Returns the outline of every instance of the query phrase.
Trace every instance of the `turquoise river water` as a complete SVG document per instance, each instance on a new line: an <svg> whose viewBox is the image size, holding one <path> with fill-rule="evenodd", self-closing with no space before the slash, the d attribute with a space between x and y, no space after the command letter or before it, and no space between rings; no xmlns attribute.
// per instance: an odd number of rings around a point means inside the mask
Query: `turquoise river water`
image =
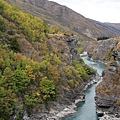
<svg viewBox="0 0 120 120"><path fill-rule="evenodd" d="M98 120L96 113L96 109L94 97L95 97L95 88L97 84L93 84L93 85L89 87L86 91L85 96L85 102L79 103L77 106L77 112L70 116L62 119L63 120ZM87 58L89 57L85 56L83 57L82 58L86 64L92 67L97 70L98 74L101 75L103 70L104 70L105 66L105 64L98 62L94 62Z"/></svg>

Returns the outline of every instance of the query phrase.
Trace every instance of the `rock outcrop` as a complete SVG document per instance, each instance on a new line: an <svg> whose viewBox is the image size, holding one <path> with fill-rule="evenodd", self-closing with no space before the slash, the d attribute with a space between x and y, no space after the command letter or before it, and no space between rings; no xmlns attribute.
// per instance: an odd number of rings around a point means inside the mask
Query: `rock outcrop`
<svg viewBox="0 0 120 120"><path fill-rule="evenodd" d="M87 51L90 58L94 59L92 60L100 61L104 61L105 62L109 60L111 55L114 48L120 40L120 38L118 37L112 37L112 38L104 40L95 41L91 42L88 42L84 43L84 47L85 51Z"/></svg>
<svg viewBox="0 0 120 120"><path fill-rule="evenodd" d="M96 97L95 97L97 108L98 114L100 118L100 120L120 120L120 42L118 42L116 46L114 48L112 54L111 52L111 56L106 68L104 72L103 80L102 81L96 88Z"/></svg>

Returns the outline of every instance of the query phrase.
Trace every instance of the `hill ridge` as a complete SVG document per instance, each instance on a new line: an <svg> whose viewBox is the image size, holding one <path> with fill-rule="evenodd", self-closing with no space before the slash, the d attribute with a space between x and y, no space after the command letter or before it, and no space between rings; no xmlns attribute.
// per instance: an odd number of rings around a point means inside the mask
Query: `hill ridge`
<svg viewBox="0 0 120 120"><path fill-rule="evenodd" d="M109 36L112 34L110 33L99 26L92 22L88 19L78 13L77 13L71 9L65 6L63 6L55 2L47 1L49 0L44 1L40 0L30 0L24 1L20 0L15 2L13 2L10 0L5 0L8 2L13 5L15 5L22 9L23 9L28 12L32 14L42 18L44 20L51 24L57 25L58 26L67 31L74 31L80 35L81 39L88 39L87 36L92 38L96 38L102 36Z"/></svg>

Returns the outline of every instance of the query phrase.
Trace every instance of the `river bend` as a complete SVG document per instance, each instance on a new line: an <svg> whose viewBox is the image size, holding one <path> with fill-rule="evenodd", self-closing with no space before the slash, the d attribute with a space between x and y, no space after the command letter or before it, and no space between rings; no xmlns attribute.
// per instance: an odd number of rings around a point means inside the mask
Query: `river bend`
<svg viewBox="0 0 120 120"><path fill-rule="evenodd" d="M89 87L86 91L85 96L85 102L79 103L77 106L77 112L70 116L62 119L63 120L98 120L96 113L96 109L94 97L95 97L95 90L96 84L93 84L93 85ZM103 69L104 71L105 66L106 65L100 62L94 62L90 60L87 56L82 57L83 61L84 59L85 64L86 64L92 67L97 70L98 73L101 77L102 73Z"/></svg>

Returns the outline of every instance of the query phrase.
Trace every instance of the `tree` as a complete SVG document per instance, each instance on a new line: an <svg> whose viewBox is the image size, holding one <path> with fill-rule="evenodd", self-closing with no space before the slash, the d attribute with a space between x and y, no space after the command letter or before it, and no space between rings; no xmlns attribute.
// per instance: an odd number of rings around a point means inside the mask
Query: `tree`
<svg viewBox="0 0 120 120"><path fill-rule="evenodd" d="M89 77L83 66L83 64L81 64L77 61L75 59L72 63L75 68L79 73L80 76L85 80L89 79Z"/></svg>
<svg viewBox="0 0 120 120"><path fill-rule="evenodd" d="M53 81L52 80L48 80L47 77L43 77L40 83L40 90L42 97L45 102L46 108L50 109L49 108L49 101L54 99L56 94L55 90L55 86Z"/></svg>
<svg viewBox="0 0 120 120"><path fill-rule="evenodd" d="M5 24L4 20L0 15L0 31L4 32L5 30Z"/></svg>
<svg viewBox="0 0 120 120"><path fill-rule="evenodd" d="M12 82L13 76L13 71L8 67L7 66L4 70L3 75L1 79L4 79L3 82L5 88L8 89L12 89L13 85L13 80ZM1 80L1 82L2 82L2 81ZM3 85L2 84L2 86L3 86Z"/></svg>
<svg viewBox="0 0 120 120"><path fill-rule="evenodd" d="M35 76L33 72L33 68L29 65L28 64L25 68L25 70L23 70L24 74L28 77L31 83L33 83L34 80L35 82Z"/></svg>
<svg viewBox="0 0 120 120"><path fill-rule="evenodd" d="M0 87L0 120L7 120L11 117L9 116L12 115L14 111L16 102L15 98L15 94L14 93L13 94L11 90L7 90L3 87Z"/></svg>
<svg viewBox="0 0 120 120"><path fill-rule="evenodd" d="M32 94L28 94L24 95L24 102L26 106L27 112L30 114L31 113L33 108L38 106L35 105L38 103L38 98L37 98L35 93L30 93Z"/></svg>
<svg viewBox="0 0 120 120"><path fill-rule="evenodd" d="M21 52L19 44L16 38L17 37L14 37L10 39L10 46L11 44L10 48L15 52Z"/></svg>
<svg viewBox="0 0 120 120"><path fill-rule="evenodd" d="M27 88L27 86L30 81L26 75L22 72L23 71L18 69L14 71L14 76L13 74L14 79L13 77L14 83L14 87L16 92L24 93L26 88Z"/></svg>

